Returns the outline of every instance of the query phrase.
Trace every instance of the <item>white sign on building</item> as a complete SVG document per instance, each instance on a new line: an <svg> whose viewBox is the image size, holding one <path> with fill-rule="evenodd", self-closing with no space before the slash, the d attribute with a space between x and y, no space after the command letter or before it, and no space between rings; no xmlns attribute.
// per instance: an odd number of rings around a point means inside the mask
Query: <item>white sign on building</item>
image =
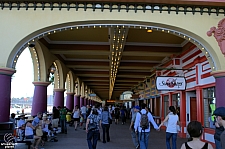
<svg viewBox="0 0 225 149"><path fill-rule="evenodd" d="M180 77L166 76L160 76L156 78L156 86L157 90L185 90L186 88L186 81L184 77Z"/></svg>

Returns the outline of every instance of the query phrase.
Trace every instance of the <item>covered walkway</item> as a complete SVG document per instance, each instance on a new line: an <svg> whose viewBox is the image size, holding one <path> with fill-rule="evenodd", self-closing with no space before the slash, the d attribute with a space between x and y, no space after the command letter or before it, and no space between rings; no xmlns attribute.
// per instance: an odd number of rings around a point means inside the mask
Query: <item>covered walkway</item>
<svg viewBox="0 0 225 149"><path fill-rule="evenodd" d="M76 132L73 127L68 127L68 134L58 134L58 142L47 142L43 148L44 149L74 149L72 148L79 149L86 149L88 148L86 138L86 134L85 130L79 128ZM124 124L126 125L121 125L121 123L118 125L112 124L110 130L110 136L111 142L103 143L102 142L102 141L98 141L97 148L98 149L133 149L135 148L132 142L132 141L129 129L129 123ZM164 149L166 148L165 139L165 131L163 130L159 131L159 132L153 129L152 129L150 134L149 143L149 149ZM182 143L186 141L188 139L179 138L178 136L177 143L177 147L178 149L181 147ZM22 148L22 146L18 148L20 149L24 149L24 145ZM102 134L101 136L101 140L102 140ZM41 149L41 147L38 148Z"/></svg>

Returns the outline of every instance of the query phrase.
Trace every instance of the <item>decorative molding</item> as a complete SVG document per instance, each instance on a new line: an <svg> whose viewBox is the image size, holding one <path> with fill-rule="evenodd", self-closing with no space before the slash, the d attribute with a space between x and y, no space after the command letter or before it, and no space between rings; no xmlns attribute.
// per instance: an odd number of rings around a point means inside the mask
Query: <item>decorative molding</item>
<svg viewBox="0 0 225 149"><path fill-rule="evenodd" d="M110 45L110 43L108 42L91 42L87 41L89 42L85 41L54 41L50 40L46 35L44 38L49 44L80 44L84 45L82 44L89 45Z"/></svg>
<svg viewBox="0 0 225 149"><path fill-rule="evenodd" d="M137 13L137 11L143 11L144 13L147 11L151 11L153 14L155 10L161 13L164 12L168 12L169 15L172 12L176 12L176 14L180 13L184 13L185 15L188 13L192 13L194 16L196 12L201 14L205 13L209 15L214 14L218 15L221 14L225 15L225 7L213 6L203 6L191 5L179 4L181 5L175 4L162 4L144 3L138 4L140 3L118 2L100 2L96 3L86 2L34 2L36 1L30 2L5 2L1 1L0 3L0 7L3 11L3 9L7 9L11 10L14 9L21 10L19 9L24 9L26 10L31 9L35 10L40 9L44 11L45 9L49 10L58 9L60 12L63 8L69 11L73 9L77 11L79 10L77 9L82 9L87 12L87 9L92 9L93 11L100 10L103 12L105 10L110 10L110 12L114 11L115 10L119 12L122 10L126 10L126 12L131 11L135 11L133 12Z"/></svg>
<svg viewBox="0 0 225 149"><path fill-rule="evenodd" d="M17 71L15 69L9 68L0 68L0 75L7 75L11 76Z"/></svg>
<svg viewBox="0 0 225 149"><path fill-rule="evenodd" d="M36 86L47 86L52 82L31 82Z"/></svg>
<svg viewBox="0 0 225 149"><path fill-rule="evenodd" d="M68 95L74 95L76 93L70 92L65 93Z"/></svg>
<svg viewBox="0 0 225 149"><path fill-rule="evenodd" d="M215 37L217 41L221 51L224 56L225 56L225 18L221 20L218 24L218 28L216 30L216 27L211 27L209 31L207 33L208 36L212 36L212 34L214 34L214 38Z"/></svg>
<svg viewBox="0 0 225 149"><path fill-rule="evenodd" d="M56 88L55 87L54 92L64 92L66 90L64 89L60 89Z"/></svg>
<svg viewBox="0 0 225 149"><path fill-rule="evenodd" d="M110 42L91 42L87 41L89 42L85 41L54 41L50 40L46 35L44 38L49 44L75 44L90 45L110 45ZM190 41L186 40L180 44L173 44L157 43L147 43L131 42L126 42L125 45L143 46L150 46L165 47L184 47L182 46L189 42Z"/></svg>
<svg viewBox="0 0 225 149"><path fill-rule="evenodd" d="M132 42L126 42L125 45L141 46L150 46L165 47L182 47L182 45L180 44L172 44L158 43L146 43Z"/></svg>
<svg viewBox="0 0 225 149"><path fill-rule="evenodd" d="M211 74L213 76L216 78L221 77L225 77L225 70L221 70L217 71L212 71Z"/></svg>

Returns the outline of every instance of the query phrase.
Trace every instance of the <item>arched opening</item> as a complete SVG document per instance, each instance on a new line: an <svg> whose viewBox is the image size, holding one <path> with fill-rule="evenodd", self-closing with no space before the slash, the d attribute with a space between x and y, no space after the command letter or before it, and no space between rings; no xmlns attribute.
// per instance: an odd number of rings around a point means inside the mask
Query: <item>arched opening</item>
<svg viewBox="0 0 225 149"><path fill-rule="evenodd" d="M11 104L10 113L14 113L18 114L18 115L22 113L26 114L30 114L31 113L32 99L33 101L34 86L32 83L34 80L34 71L33 64L31 56L31 54L28 47L21 53L16 63L16 73L12 76L11 89Z"/></svg>

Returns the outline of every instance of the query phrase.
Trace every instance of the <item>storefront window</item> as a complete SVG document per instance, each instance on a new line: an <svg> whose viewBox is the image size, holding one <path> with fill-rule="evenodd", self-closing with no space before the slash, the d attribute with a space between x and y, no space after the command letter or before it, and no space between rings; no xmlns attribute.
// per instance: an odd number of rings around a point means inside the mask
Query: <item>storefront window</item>
<svg viewBox="0 0 225 149"><path fill-rule="evenodd" d="M168 112L169 108L168 110L169 106L169 96L167 95L165 96L164 97L164 115L166 118L166 114L167 115L169 111Z"/></svg>
<svg viewBox="0 0 225 149"><path fill-rule="evenodd" d="M215 102L216 104L215 91L215 87L213 87L209 88L203 89L204 107L204 126L207 127L211 128L215 128L214 124L213 126L214 120L214 116L212 116L213 113L216 107Z"/></svg>
<svg viewBox="0 0 225 149"><path fill-rule="evenodd" d="M172 95L173 105L175 108L177 112L178 116L180 116L180 94L178 93L179 94L174 94Z"/></svg>

